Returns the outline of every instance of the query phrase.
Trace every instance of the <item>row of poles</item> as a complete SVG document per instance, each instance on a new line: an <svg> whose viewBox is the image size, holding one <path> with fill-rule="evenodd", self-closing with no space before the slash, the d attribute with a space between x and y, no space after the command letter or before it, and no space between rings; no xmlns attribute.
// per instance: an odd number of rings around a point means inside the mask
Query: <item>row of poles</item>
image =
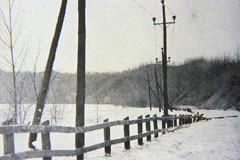
<svg viewBox="0 0 240 160"><path fill-rule="evenodd" d="M168 102L168 88L167 67L167 63L170 62L170 57L167 58L167 25L174 24L175 24L176 17L175 15L171 18L173 18L173 21L169 22L166 21L166 17L165 8L164 0L161 0L162 6L163 22L161 23L156 23L156 17L153 17L153 25L161 25L163 29L163 40L162 57L162 61L158 61L158 58L156 58L156 62L157 64L162 63L163 81L163 100L164 112L164 116L168 116L169 103ZM159 102L158 102L159 112L161 111L161 107L160 102ZM159 101L159 94L158 87L157 85L158 100Z"/></svg>

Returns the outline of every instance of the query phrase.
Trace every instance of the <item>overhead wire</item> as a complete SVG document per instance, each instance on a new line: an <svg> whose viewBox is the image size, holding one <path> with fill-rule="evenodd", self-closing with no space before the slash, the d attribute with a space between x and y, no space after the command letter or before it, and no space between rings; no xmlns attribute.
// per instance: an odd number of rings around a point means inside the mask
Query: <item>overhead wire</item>
<svg viewBox="0 0 240 160"><path fill-rule="evenodd" d="M140 9L144 11L148 16L154 17L152 13L150 12L138 2L136 1L138 0L131 0L136 3ZM155 40L155 55L157 58L158 54L158 49L157 34L156 27L154 24L154 34L155 38L154 36ZM173 25L171 40L170 45L171 45L170 48L169 53L171 56L173 44L174 39L175 27L175 26ZM165 5L167 9L171 14L175 15L175 13L166 5ZM160 27L162 28L161 24Z"/></svg>
<svg viewBox="0 0 240 160"><path fill-rule="evenodd" d="M152 12L150 12L138 2L136 1L138 0L131 0L136 3L139 7L140 8L146 13L150 16L153 17L155 17L150 13Z"/></svg>
<svg viewBox="0 0 240 160"><path fill-rule="evenodd" d="M170 45L171 45L169 50L169 54L170 56L172 52L173 42L175 29L175 25L173 25L172 33ZM169 12L173 15L175 15L175 14L166 4L165 6ZM168 27L168 26L167 25L167 27Z"/></svg>
<svg viewBox="0 0 240 160"><path fill-rule="evenodd" d="M155 57L159 56L158 55L158 47L157 36L156 25L153 25L154 29L154 36L155 40L154 38L155 42L154 41L155 44ZM136 1L138 0L131 0L136 3L140 9L144 11L147 15L151 17L151 18L155 16L150 12L138 2ZM160 27L162 27L161 25Z"/></svg>
<svg viewBox="0 0 240 160"><path fill-rule="evenodd" d="M175 29L175 25L173 25L172 35L170 45L171 43L170 50L170 54L169 52L170 56L172 52L173 42L174 35Z"/></svg>
<svg viewBox="0 0 240 160"><path fill-rule="evenodd" d="M156 30L156 26L154 24L154 31L155 35L154 33L155 37L155 43L154 41L155 45L155 57L157 57L158 50L157 43Z"/></svg>
<svg viewBox="0 0 240 160"><path fill-rule="evenodd" d="M171 13L171 14L175 15L175 14L166 4L165 6Z"/></svg>

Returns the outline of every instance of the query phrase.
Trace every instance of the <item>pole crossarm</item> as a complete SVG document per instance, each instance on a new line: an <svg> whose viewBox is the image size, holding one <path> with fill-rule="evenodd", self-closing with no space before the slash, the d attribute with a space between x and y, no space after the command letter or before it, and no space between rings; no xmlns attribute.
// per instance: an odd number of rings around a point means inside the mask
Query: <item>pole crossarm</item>
<svg viewBox="0 0 240 160"><path fill-rule="evenodd" d="M175 24L175 21L171 22L166 22L166 24ZM154 25L163 25L163 23L158 23L154 22Z"/></svg>
<svg viewBox="0 0 240 160"><path fill-rule="evenodd" d="M156 60L156 64L162 64L163 62L164 61L159 61L157 57ZM165 62L172 62L170 61L171 57L168 57L168 60ZM164 48L160 48L162 49L162 56L164 54L163 49Z"/></svg>

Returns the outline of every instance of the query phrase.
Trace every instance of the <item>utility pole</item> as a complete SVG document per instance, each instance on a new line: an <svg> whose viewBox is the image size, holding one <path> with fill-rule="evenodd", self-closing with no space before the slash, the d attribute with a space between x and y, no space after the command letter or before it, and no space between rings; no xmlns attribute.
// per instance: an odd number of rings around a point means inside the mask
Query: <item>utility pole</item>
<svg viewBox="0 0 240 160"><path fill-rule="evenodd" d="M158 79L157 76L158 78L157 73L155 65L154 67L155 79L156 83L157 97L157 101L159 109L159 112L161 112L161 107L160 100L159 87Z"/></svg>
<svg viewBox="0 0 240 160"><path fill-rule="evenodd" d="M85 100L86 76L86 26L86 0L78 0L78 54L77 59L78 63L77 64L77 83L76 104L76 117L75 126L78 127L83 127L85 124ZM79 149L84 147L85 143L85 134L83 133L76 133L75 136L75 145L76 149ZM79 155L78 154L76 159L78 160L82 160L84 159L84 155L83 153Z"/></svg>
<svg viewBox="0 0 240 160"><path fill-rule="evenodd" d="M168 110L169 106L168 101L168 94L167 77L167 62L170 62L170 56L169 59L168 57L169 61L167 61L167 26L165 25L170 24L175 24L176 15L175 17L175 15L171 18L173 18L173 22L166 22L165 6L164 1L165 0L161 0L162 6L163 19L163 23L156 23L156 19L157 18L153 17L153 24L156 25L162 25L163 27L163 42L162 59L163 77L163 97L164 112L164 116L168 116ZM157 64L158 62L156 58Z"/></svg>
<svg viewBox="0 0 240 160"><path fill-rule="evenodd" d="M149 96L149 100L150 110L152 110L151 96L151 91L150 82L149 73L147 71L147 76L148 86Z"/></svg>

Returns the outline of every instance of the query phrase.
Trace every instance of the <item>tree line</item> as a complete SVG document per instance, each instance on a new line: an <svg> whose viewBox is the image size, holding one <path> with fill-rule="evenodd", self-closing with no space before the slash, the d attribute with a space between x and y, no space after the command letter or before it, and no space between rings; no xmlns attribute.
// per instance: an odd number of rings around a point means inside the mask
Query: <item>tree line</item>
<svg viewBox="0 0 240 160"><path fill-rule="evenodd" d="M221 88L228 87L231 83L233 77L240 77L240 68L239 61L225 57L221 59L217 59L207 60L203 58L194 59L186 61L184 64L176 66L169 66L168 71L169 103L173 105L200 105L208 99ZM156 85L154 72L154 68L156 66L159 83L161 82L162 74L162 69L160 64L149 64L147 65L143 65L137 68L115 73L86 73L86 102L93 104L111 104L127 106L144 107L149 106L147 74L149 72L150 86L156 94ZM65 73L53 72L52 81L47 99L46 103L61 104L75 104L76 74L70 73ZM27 72L20 72L19 77L25 81L22 92L24 93L23 102L26 103L35 103L36 99L34 95L34 88L32 84L32 76ZM11 77L9 72L0 71L1 82L0 101L2 103L12 103L10 96L3 85L11 82ZM38 87L43 76L43 73L37 73L36 83ZM154 106L157 106L157 100L152 94L151 98Z"/></svg>

